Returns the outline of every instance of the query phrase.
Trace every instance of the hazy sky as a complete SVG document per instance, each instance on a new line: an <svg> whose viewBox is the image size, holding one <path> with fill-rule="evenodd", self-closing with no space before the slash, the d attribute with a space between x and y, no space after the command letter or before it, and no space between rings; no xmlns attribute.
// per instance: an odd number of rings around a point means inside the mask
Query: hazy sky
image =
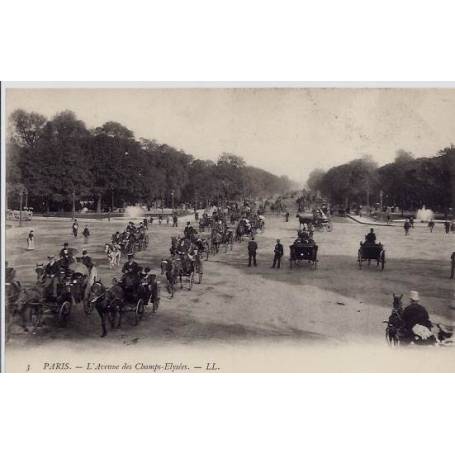
<svg viewBox="0 0 455 455"><path fill-rule="evenodd" d="M325 169L369 153L380 164L393 160L396 150L403 149L413 152L416 157L432 155L455 140L455 89L291 89L287 88L273 89L149 89L15 89L9 88L6 97L6 112L7 116L16 108L39 112L48 117L66 109L72 110L89 128L102 125L106 121L118 121L134 131L136 138L143 137L180 148L198 158L216 160L221 153L228 152L240 155L250 164L278 174L285 174L299 182L304 182L313 168L320 167Z"/></svg>

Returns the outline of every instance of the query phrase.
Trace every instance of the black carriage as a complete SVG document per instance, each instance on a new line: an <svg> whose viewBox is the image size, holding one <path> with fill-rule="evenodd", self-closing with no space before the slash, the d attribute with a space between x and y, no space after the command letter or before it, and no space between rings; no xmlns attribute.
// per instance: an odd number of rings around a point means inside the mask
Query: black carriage
<svg viewBox="0 0 455 455"><path fill-rule="evenodd" d="M124 292L124 299L121 306L122 310L122 313L134 313L134 325L138 325L143 318L145 311L145 306L152 303L152 312L154 313L158 310L160 297L159 285L156 281L152 286L152 290L148 289L150 284L131 275L132 280L130 285L126 285L125 276L121 282L121 286Z"/></svg>
<svg viewBox="0 0 455 455"><path fill-rule="evenodd" d="M384 269L385 263L385 251L383 245L379 243L375 244L361 243L358 252L358 265L360 270L362 267L362 263L366 261L369 267L372 260L376 262L381 271Z"/></svg>
<svg viewBox="0 0 455 455"><path fill-rule="evenodd" d="M317 257L318 245L314 241L309 240L305 241L296 241L294 244L290 245L290 268L292 269L295 264L299 263L306 262L311 264L316 270L318 261Z"/></svg>
<svg viewBox="0 0 455 455"><path fill-rule="evenodd" d="M73 285L71 276L66 276L60 279L57 288L57 297L53 296L50 289L45 291L44 299L42 301L29 303L30 309L30 320L34 329L41 326L44 318L49 317L54 317L60 327L66 327L68 321L71 313L72 306L74 302L74 297L72 293L72 287Z"/></svg>

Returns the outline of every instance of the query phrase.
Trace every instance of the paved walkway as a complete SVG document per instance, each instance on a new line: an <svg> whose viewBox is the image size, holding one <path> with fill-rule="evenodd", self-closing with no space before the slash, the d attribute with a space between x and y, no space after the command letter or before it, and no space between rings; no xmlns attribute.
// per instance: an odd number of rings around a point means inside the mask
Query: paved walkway
<svg viewBox="0 0 455 455"><path fill-rule="evenodd" d="M370 225L383 226L391 226L394 224L388 224L384 222L379 222L370 217L353 215L349 214L346 214L346 218L347 217L360 224Z"/></svg>

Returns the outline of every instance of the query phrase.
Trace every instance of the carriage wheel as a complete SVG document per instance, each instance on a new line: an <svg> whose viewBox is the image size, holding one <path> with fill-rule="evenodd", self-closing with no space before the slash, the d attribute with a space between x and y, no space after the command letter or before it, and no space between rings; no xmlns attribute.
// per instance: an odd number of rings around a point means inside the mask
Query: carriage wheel
<svg viewBox="0 0 455 455"><path fill-rule="evenodd" d="M385 253L383 250L381 256L380 262L381 260L381 271L385 270L384 269L385 263Z"/></svg>
<svg viewBox="0 0 455 455"><path fill-rule="evenodd" d="M360 250L359 249L358 256L358 266L360 270L362 267L362 258Z"/></svg>
<svg viewBox="0 0 455 455"><path fill-rule="evenodd" d="M137 303L135 310L135 321L134 325L138 325L139 321L142 320L143 316L145 311L144 302L142 298L140 298Z"/></svg>
<svg viewBox="0 0 455 455"><path fill-rule="evenodd" d="M69 317L71 310L71 302L66 300L65 300L60 307L58 313L57 317L59 325L62 327L66 327Z"/></svg>

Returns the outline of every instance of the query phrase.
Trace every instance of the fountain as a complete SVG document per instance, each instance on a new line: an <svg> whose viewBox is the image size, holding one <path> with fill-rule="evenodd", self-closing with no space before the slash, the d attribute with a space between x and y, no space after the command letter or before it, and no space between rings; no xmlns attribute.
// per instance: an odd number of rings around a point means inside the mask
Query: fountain
<svg viewBox="0 0 455 455"><path fill-rule="evenodd" d="M416 220L417 220L421 222L427 222L433 219L434 217L434 213L431 209L426 209L425 205L423 205L421 209L417 210L416 215Z"/></svg>
<svg viewBox="0 0 455 455"><path fill-rule="evenodd" d="M125 209L124 216L130 218L143 218L145 213L145 209L139 206L127 206Z"/></svg>

